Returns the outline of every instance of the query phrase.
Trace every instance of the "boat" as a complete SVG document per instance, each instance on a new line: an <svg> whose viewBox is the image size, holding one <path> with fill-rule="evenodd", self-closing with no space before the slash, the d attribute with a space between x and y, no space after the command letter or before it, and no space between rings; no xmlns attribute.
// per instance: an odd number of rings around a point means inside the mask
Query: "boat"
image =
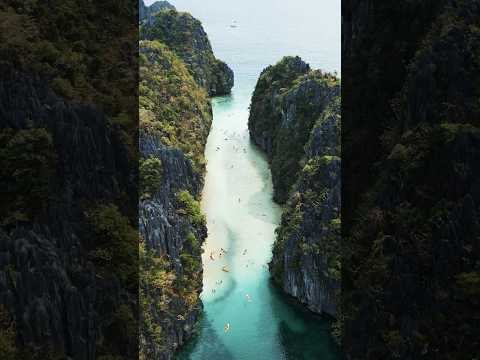
<svg viewBox="0 0 480 360"><path fill-rule="evenodd" d="M230 329L230 324L228 323L227 322L224 326L224 332L227 333Z"/></svg>
<svg viewBox="0 0 480 360"><path fill-rule="evenodd" d="M227 272L229 272L229 270L227 266L223 266L222 269L222 271Z"/></svg>

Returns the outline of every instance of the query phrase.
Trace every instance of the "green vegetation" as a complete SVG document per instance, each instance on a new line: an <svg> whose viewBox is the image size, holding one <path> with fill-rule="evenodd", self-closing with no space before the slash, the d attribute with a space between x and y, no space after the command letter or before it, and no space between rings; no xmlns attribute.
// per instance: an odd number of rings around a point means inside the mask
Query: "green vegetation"
<svg viewBox="0 0 480 360"><path fill-rule="evenodd" d="M140 129L148 133L158 136L165 145L179 148L192 159L197 170L201 172L204 165L203 151L211 124L211 106L207 93L196 84L181 60L164 45L157 41L141 41L140 46L140 82L139 87Z"/></svg>
<svg viewBox="0 0 480 360"><path fill-rule="evenodd" d="M340 200L338 196L339 186L337 180L331 181L339 176L338 169L333 170L330 164L333 158L339 164L340 158L333 156L327 156L331 161L325 161L325 157L315 156L309 160L303 170L299 172L297 182L292 189L302 189L302 192L295 192L292 197L286 204L283 209L281 225L276 229L276 239L273 250L274 258L271 269L272 275L278 283L282 283L284 272L282 259L284 253L292 250L286 246L287 241L295 238L295 245L296 263L293 270L299 270L306 256L326 259L325 269L322 275L326 278L339 281L341 277L341 221L339 217ZM318 223L318 229L306 229L304 223L314 221ZM317 240L306 243L305 232L313 235ZM331 204L335 208L328 208L326 204ZM326 216L326 212L331 218L330 222ZM304 217L307 212L308 217Z"/></svg>
<svg viewBox="0 0 480 360"><path fill-rule="evenodd" d="M144 336L146 341L154 343L158 346L163 347L162 326L158 323L154 317L168 310L168 299L174 298L173 283L176 277L175 272L166 270L170 268L169 262L165 259L156 255L153 251L146 249L144 241L141 240L139 250L140 265L139 270L140 278L139 280L141 317L140 321L142 328L142 336ZM141 343L140 350L140 358L147 359L146 348L146 344Z"/></svg>
<svg viewBox="0 0 480 360"><path fill-rule="evenodd" d="M200 203L186 190L177 193L177 199L180 204L179 210L177 210L177 213L187 216L192 224L198 226L205 225L206 222L205 217L201 210Z"/></svg>
<svg viewBox="0 0 480 360"><path fill-rule="evenodd" d="M200 244L193 233L189 233L186 238L184 250L180 253L180 259L183 269L181 274L177 273L166 255L161 255L153 250L149 250L144 241L140 242L140 280L141 336L140 359L148 359L153 354L149 351L154 347L161 351L166 351L166 345L164 330L172 327L172 321L181 323L185 321L191 312L196 310L199 305L199 296L202 285L202 267L200 255L201 253Z"/></svg>
<svg viewBox="0 0 480 360"><path fill-rule="evenodd" d="M95 327L84 334L90 349L96 340L97 358L122 358L113 344L122 342L122 356L128 357L134 351L138 326L134 325L138 312L133 308L138 288L138 263L136 259L138 235L133 226L138 220L130 197L121 198L126 183L132 184L137 167L138 138L137 73L138 34L135 4L129 1L31 0L5 0L0 3L0 61L7 86L11 86L9 76L17 76L26 80L18 83L19 93L4 91L5 103L13 108L7 110L4 126L0 133L0 195L2 202L0 213L2 230L16 241L15 231L19 229L52 242L48 257L58 256L65 268L49 268L50 264L46 264L45 271L58 271L59 277L52 277L51 288L58 289L58 297L66 301L61 285L61 281L70 281L81 293L88 287L95 287L96 294L101 294L107 281L122 282L120 303L126 302L133 307L126 312L125 303L119 309L109 308L83 308L73 315L79 317L69 333L64 328L60 334L49 334L36 328L15 339L20 350L17 358L34 359L64 359L63 349L56 349L57 341L71 342L66 337L77 336L88 312L102 312L102 321L88 326ZM120 127L121 136L112 136L111 149L88 149L84 153L76 149L72 158L69 146L84 146L81 129L75 138L77 143L67 145L61 137L65 124L44 118L45 114L39 114L22 108L22 101L30 102L40 113L42 107L51 110L50 102L55 101L50 92L40 88L39 83L43 83L66 103L66 115L73 106L78 110L95 108L98 119L107 119L105 123L88 129L102 129L109 137L111 129ZM87 163L101 172L105 169L97 165L109 155L107 150L118 151L114 160L122 163L117 173L111 173L113 184L118 172L129 173L118 183L118 189L102 189L101 180L93 186L88 181L103 178L97 174L79 174ZM19 298L10 315L14 317L28 314L27 308L35 307L35 297L19 292ZM98 281L79 279L74 273L90 266L90 259L94 262ZM23 90L32 90L30 99L14 99ZM74 243L79 239L79 247L74 250L65 249L64 243ZM48 290L40 285L38 291L48 304ZM74 166L77 177L71 181L67 178ZM42 338L30 335L38 331L42 332ZM104 204L93 209L91 203L96 202ZM54 324L53 314L49 313L51 323L46 328ZM31 346L35 351L27 354L30 349L22 349ZM8 358L9 354L0 354L0 358ZM39 242L28 245L43 247ZM121 203L121 210L112 203ZM26 320L15 318L18 324ZM34 274L44 270L36 268Z"/></svg>
<svg viewBox="0 0 480 360"><path fill-rule="evenodd" d="M27 129L23 130L3 129L0 133L0 177L0 193L3 201L0 210L1 226L12 225L19 222L26 222L35 220L45 212L50 198L50 187L55 171L55 151L50 133L44 129Z"/></svg>
<svg viewBox="0 0 480 360"><path fill-rule="evenodd" d="M191 15L185 12L178 12L174 9L161 11L155 15L156 20L154 25L144 26L141 27L140 39L155 39L165 44L182 59L184 55L189 54L198 49L206 50L211 52L211 46L206 35L201 28L201 23ZM195 31L200 31L204 36L195 39L192 35ZM196 40L201 41L201 44L196 44Z"/></svg>
<svg viewBox="0 0 480 360"><path fill-rule="evenodd" d="M99 106L108 114L115 115L123 111L132 112L135 105L132 96L136 91L135 73L136 66L129 65L137 50L135 40L138 35L133 19L135 10L128 1L118 2L112 0L104 1L101 5L75 0L29 1L7 0L0 5L0 57L2 61L13 64L18 70L41 75L48 80L53 89L62 97ZM107 26L100 13L108 11L115 14L115 19L118 23L110 22Z"/></svg>
<svg viewBox="0 0 480 360"><path fill-rule="evenodd" d="M340 81L335 75L313 70L298 57L286 57L276 64L265 69L258 80L252 100L249 122L249 128L252 139L266 152L271 162L274 199L284 205L281 222L276 231L272 260L269 265L273 280L287 292L312 309L325 312L339 319L333 329L336 339L340 339L343 322L340 306L341 257L340 182ZM304 284L313 284L324 295L320 295Z"/></svg>
<svg viewBox="0 0 480 360"><path fill-rule="evenodd" d="M286 202L288 195L300 169L300 162L305 155L304 147L307 143L316 120L325 110L327 104L335 99L333 93L339 93L340 81L334 75L322 72L318 70L312 71L300 58L286 57L276 64L265 69L258 80L252 99L249 127L254 141L266 150L271 162L272 177L274 186L274 197L277 202L282 203ZM264 145L265 139L271 146Z"/></svg>
<svg viewBox="0 0 480 360"><path fill-rule="evenodd" d="M139 173L140 181L140 199L146 199L151 198L154 193L158 190L161 184L162 180L162 164L160 159L153 157L145 159L140 159Z"/></svg>
<svg viewBox="0 0 480 360"><path fill-rule="evenodd" d="M97 266L98 271L104 276L107 277L114 275L129 288L136 288L138 285L138 257L137 253L138 243L138 231L130 224L128 219L119 212L118 208L115 205L109 204L107 205L101 205L93 209L88 215L94 236L94 243L90 244L93 248L90 252L90 256Z"/></svg>
<svg viewBox="0 0 480 360"><path fill-rule="evenodd" d="M140 129L142 133L156 138L167 148L180 150L190 161L193 172L187 183L201 185L205 169L204 150L212 119L211 103L208 92L212 93L212 87L219 82L211 77L219 63L213 55L208 40L199 22L189 15L172 11L160 11L155 22L141 22L141 32L139 70L139 103ZM151 195L164 186L166 198L161 205L167 209L168 220L175 224L173 231L183 240L179 245L175 239L166 251L142 238L140 246L140 306L141 310L140 333L140 359L158 358L162 354L172 354L178 345L171 334L183 332L184 338L189 335L189 328L197 317L201 306L199 297L202 287L201 246L206 235L205 218L201 211L195 188L179 186L184 181L171 181L167 187L161 180L168 168L164 168L158 158L152 156L141 160L140 165L141 198L156 201ZM207 78L196 76L203 73ZM189 55L191 61L184 62ZM173 241L167 237L166 242Z"/></svg>
<svg viewBox="0 0 480 360"><path fill-rule="evenodd" d="M466 296L471 297L478 297L480 294L480 271L473 271L475 272L461 273L456 276L456 284Z"/></svg>
<svg viewBox="0 0 480 360"><path fill-rule="evenodd" d="M478 327L479 215L480 111L480 59L478 51L480 40L480 1L430 1L377 1L367 15L372 24L358 40L346 39L347 48L352 52L342 59L349 75L345 76L346 92L348 106L342 121L348 137L342 150L345 161L343 191L344 210L342 214L343 240L342 298L345 315L343 345L350 359L417 358L468 359L479 352Z"/></svg>
<svg viewBox="0 0 480 360"><path fill-rule="evenodd" d="M155 19L154 23L144 24L140 27L140 39L159 41L164 44L174 53L185 62L187 69L200 87L204 88L210 95L224 95L229 93L233 85L233 73L226 64L215 58L208 38L202 27L200 22L187 13L179 12L175 10L163 10L154 15Z"/></svg>
<svg viewBox="0 0 480 360"><path fill-rule="evenodd" d="M16 341L17 335L17 328L16 323L7 310L0 304L0 359L5 360L59 360L63 359L59 351L55 350L51 345L43 347L45 348L33 350L31 349L26 349L18 346Z"/></svg>

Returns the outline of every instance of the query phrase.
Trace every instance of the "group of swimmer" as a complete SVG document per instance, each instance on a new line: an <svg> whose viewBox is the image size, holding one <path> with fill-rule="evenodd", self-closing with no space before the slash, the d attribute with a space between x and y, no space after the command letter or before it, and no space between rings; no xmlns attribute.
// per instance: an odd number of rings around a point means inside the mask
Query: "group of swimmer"
<svg viewBox="0 0 480 360"><path fill-rule="evenodd" d="M224 139L224 141L228 141L237 137L237 135L234 131L231 135L232 137L230 138L228 137L227 130L223 131L223 132L226 136ZM232 145L235 152L238 152L241 148L234 145ZM220 146L216 146L216 151L220 151L221 150ZM242 149L244 153L247 153L247 150L244 146ZM244 136L242 137L244 138L246 137ZM238 135L239 136L241 137L242 136ZM233 166L230 167L233 168Z"/></svg>
<svg viewBox="0 0 480 360"><path fill-rule="evenodd" d="M219 258L223 255L224 255L229 252L225 250L226 249L221 248L219 254ZM211 251L209 256L210 258L210 260L214 261L215 259L215 251Z"/></svg>
<svg viewBox="0 0 480 360"><path fill-rule="evenodd" d="M228 253L228 251L220 247L219 258ZM210 258L210 260L215 261L215 250L214 250L212 251L211 251L209 256ZM248 250L246 249L244 249L242 253L242 255L246 255ZM254 262L250 260L252 263ZM240 199L239 200L240 202Z"/></svg>
<svg viewBox="0 0 480 360"><path fill-rule="evenodd" d="M216 281L215 284L217 285L221 285L223 284L223 280L218 280L220 281ZM213 288L212 291L213 294L217 293L216 292L216 288Z"/></svg>

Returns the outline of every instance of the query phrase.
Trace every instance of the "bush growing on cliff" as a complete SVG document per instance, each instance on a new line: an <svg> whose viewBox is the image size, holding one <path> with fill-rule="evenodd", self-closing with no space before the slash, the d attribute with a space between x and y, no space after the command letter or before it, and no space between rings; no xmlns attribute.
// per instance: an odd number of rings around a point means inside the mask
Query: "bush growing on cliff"
<svg viewBox="0 0 480 360"><path fill-rule="evenodd" d="M162 165L161 160L155 157L151 157L146 159L140 159L139 173L140 179L140 190L141 198L146 199L151 198L154 193L158 190L161 184L162 180Z"/></svg>
<svg viewBox="0 0 480 360"><path fill-rule="evenodd" d="M209 95L224 95L229 93L233 85L233 73L225 63L215 58L208 38L199 20L193 18L190 14L173 10L159 11L155 16L155 20L151 23L142 25L140 29L140 39L159 41L167 46L173 53L184 61L189 72L198 85L207 91Z"/></svg>
<svg viewBox="0 0 480 360"><path fill-rule="evenodd" d="M198 303L198 295L201 288L201 263L196 256L184 251L180 255L183 271L178 277L166 257L158 254L154 251L146 249L143 239L139 247L140 267L140 278L141 336L145 338L140 342L141 358L150 358L149 350L154 345L161 349L166 345L163 330L164 325L167 329L171 326L170 322L172 318L176 321L183 321L184 315L189 313Z"/></svg>
<svg viewBox="0 0 480 360"><path fill-rule="evenodd" d="M170 265L168 261L151 250L146 249L143 239L141 239L139 246L139 289L140 311L140 333L142 338L140 342L140 358L148 358L148 354L147 349L153 344L161 348L164 343L161 324L157 323L155 319L158 315L168 310L168 304L164 301L169 298L173 298L173 283L176 277L173 272L169 271Z"/></svg>
<svg viewBox="0 0 480 360"><path fill-rule="evenodd" d="M186 215L191 220L192 224L197 225L205 225L206 221L205 217L201 210L200 203L186 190L182 190L177 195L177 200L180 204L180 208L177 212L180 214Z"/></svg>
<svg viewBox="0 0 480 360"><path fill-rule="evenodd" d="M133 105L132 101L136 86L135 78L136 67L129 64L137 50L136 45L137 33L135 25L131 20L135 9L124 4L112 2L101 4L109 7L109 11L114 11L118 25L109 24L105 26L103 18L99 14L100 6L74 0L30 1L5 0L0 5L0 57L3 61L13 64L18 70L43 76L59 95L85 103L95 104L111 116ZM128 126L134 126L131 119Z"/></svg>
<svg viewBox="0 0 480 360"><path fill-rule="evenodd" d="M340 224L339 216L341 204L340 197L340 80L334 75L311 70L300 58L285 58L279 63L264 70L258 81L252 100L249 122L249 129L253 140L266 152L271 162L275 201L284 204L281 223L277 229L272 259L269 265L273 280L288 293L298 298L312 308L327 312L333 316L341 315L339 311L341 271ZM305 284L312 282L315 286L307 288ZM336 332L341 331L341 327L337 325ZM316 289L323 294L319 296Z"/></svg>
<svg viewBox="0 0 480 360"><path fill-rule="evenodd" d="M140 82L139 86L140 128L147 133L158 136L165 145L179 148L192 160L196 171L201 172L204 166L204 149L211 122L211 116L210 101L206 92L196 84L182 61L163 44L157 41L141 41L140 46Z"/></svg>
<svg viewBox="0 0 480 360"><path fill-rule="evenodd" d="M116 206L112 204L107 205L100 205L89 212L88 217L94 236L91 254L92 259L98 264L103 271L103 275L115 275L129 288L137 287L138 275L138 231L132 226L127 218L121 214Z"/></svg>
<svg viewBox="0 0 480 360"><path fill-rule="evenodd" d="M15 130L6 128L0 132L0 180L0 194L2 198L2 204L0 208L0 217L3 225L12 224L19 221L32 221L42 213L48 206L50 185L55 171L55 162L56 156L51 135L46 129L37 129Z"/></svg>
<svg viewBox="0 0 480 360"><path fill-rule="evenodd" d="M305 148L315 124L320 115L326 116L326 112L335 112L339 106L334 106L335 102L339 104L340 80L331 74L312 69L298 57L286 57L275 65L267 67L262 73L257 83L252 99L250 115L248 121L251 138L266 151L271 162L272 175L275 202L285 203L301 168L301 161L305 155Z"/></svg>

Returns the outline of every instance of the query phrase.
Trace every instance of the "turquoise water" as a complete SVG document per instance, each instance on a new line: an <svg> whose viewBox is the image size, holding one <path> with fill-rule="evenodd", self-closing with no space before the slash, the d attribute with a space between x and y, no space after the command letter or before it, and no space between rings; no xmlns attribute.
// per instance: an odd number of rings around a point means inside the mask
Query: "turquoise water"
<svg viewBox="0 0 480 360"><path fill-rule="evenodd" d="M299 55L313 67L331 71L340 71L340 0L255 0L232 1L224 0L171 0L177 9L189 12L202 21L217 56L228 63L235 73L235 86L231 96L213 99L214 118L206 149L207 173L202 199L202 207L207 217L209 233L203 257L204 267L204 290L202 296L204 307L204 316L200 323L197 336L177 358L184 359L314 360L340 359L340 355L329 334L329 322L305 311L271 285L266 265L270 259L275 228L280 220L280 209L272 200L271 176L265 157L250 143L247 126L250 98L261 69L276 62L286 55ZM226 323L230 328L225 332ZM230 27L235 22L237 28Z"/></svg>

